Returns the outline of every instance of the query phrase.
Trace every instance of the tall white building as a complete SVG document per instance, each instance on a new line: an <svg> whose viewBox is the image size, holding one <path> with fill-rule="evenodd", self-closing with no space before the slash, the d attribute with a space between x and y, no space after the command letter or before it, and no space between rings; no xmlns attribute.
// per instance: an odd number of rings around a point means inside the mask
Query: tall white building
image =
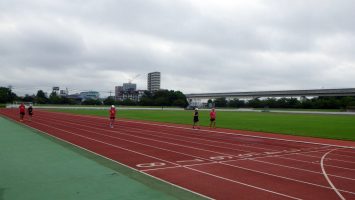
<svg viewBox="0 0 355 200"><path fill-rule="evenodd" d="M148 82L147 80L148 84L148 91L153 92L160 90L161 74L160 72L150 72L152 73L148 73Z"/></svg>

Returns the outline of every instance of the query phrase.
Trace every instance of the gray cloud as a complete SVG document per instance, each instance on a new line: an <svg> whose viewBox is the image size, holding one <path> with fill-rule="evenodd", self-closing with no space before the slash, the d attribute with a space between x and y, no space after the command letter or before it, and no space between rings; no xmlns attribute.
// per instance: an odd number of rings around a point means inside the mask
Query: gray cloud
<svg viewBox="0 0 355 200"><path fill-rule="evenodd" d="M180 90L186 93L261 90L354 87L355 65L354 54L355 36L354 11L355 2L348 0L283 1L279 0L264 1L260 0L245 1L181 0L177 1L151 0L86 0L57 1L41 0L26 1L22 0L2 0L0 6L0 86L13 85L16 92L21 94L34 93L40 88L49 90L54 85L71 88L76 91L93 89L101 91L109 91L137 74L142 74L135 81L141 89L146 89L146 73L157 70L162 72L162 87L169 89Z"/></svg>

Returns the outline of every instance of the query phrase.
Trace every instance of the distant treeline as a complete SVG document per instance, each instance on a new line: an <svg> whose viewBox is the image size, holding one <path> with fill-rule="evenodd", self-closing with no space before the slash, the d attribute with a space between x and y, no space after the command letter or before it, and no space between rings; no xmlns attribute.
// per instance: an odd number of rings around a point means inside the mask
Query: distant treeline
<svg viewBox="0 0 355 200"><path fill-rule="evenodd" d="M23 97L19 97L8 88L4 87L0 87L0 103L11 103L15 101L32 102L38 104L60 104L73 105L77 104L88 105L127 105L154 106L169 106L186 107L188 104L186 97L183 93L179 91L167 90L163 90L152 93L146 91L140 101L136 102L132 100L128 99L121 101L117 101L112 97L108 97L104 99L89 99L82 101L79 99L75 99L69 98L65 96L60 96L53 92L47 97L42 90L38 90L36 95L26 95Z"/></svg>
<svg viewBox="0 0 355 200"><path fill-rule="evenodd" d="M51 93L48 98L42 90L38 90L36 95L27 95L23 97L18 97L10 88L4 87L0 87L0 104L9 103L16 101L32 102L38 104L69 104L76 105L74 104L91 105L128 105L135 106L133 105L146 106L169 106L186 107L188 104L186 97L181 91L163 90L152 93L146 91L140 101L136 102L129 99L126 99L122 101L117 101L112 97L108 97L102 100L89 99L84 101L68 98L64 96L59 96L55 93ZM247 101L237 99L229 100L228 101L224 98L218 98L214 100L208 100L208 103L217 107L249 108L291 108L314 109L344 109L348 107L355 107L355 97L315 97L310 99L284 98L271 98L263 99L257 98Z"/></svg>
<svg viewBox="0 0 355 200"><path fill-rule="evenodd" d="M224 98L218 98L214 101L210 100L207 102L213 104L217 107L223 107L246 108L290 108L313 109L344 109L348 107L355 107L355 97L315 97L310 99L302 99L300 100L296 98L271 98L263 99L257 98L247 101L236 99L230 100L228 101Z"/></svg>

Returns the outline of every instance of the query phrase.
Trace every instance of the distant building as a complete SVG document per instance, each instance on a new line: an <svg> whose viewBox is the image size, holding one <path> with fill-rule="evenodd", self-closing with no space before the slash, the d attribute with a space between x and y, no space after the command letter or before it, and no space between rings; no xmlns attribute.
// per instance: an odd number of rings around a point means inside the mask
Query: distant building
<svg viewBox="0 0 355 200"><path fill-rule="evenodd" d="M99 92L93 91L90 91L86 92L81 92L80 95L83 101L87 100L88 99L92 99L97 100L101 97L100 96Z"/></svg>
<svg viewBox="0 0 355 200"><path fill-rule="evenodd" d="M58 94L60 89L60 87L54 86L56 87L52 87L52 93L54 93Z"/></svg>
<svg viewBox="0 0 355 200"><path fill-rule="evenodd" d="M68 90L60 90L59 93L60 96L68 96Z"/></svg>
<svg viewBox="0 0 355 200"><path fill-rule="evenodd" d="M125 92L130 91L136 91L137 85L133 83L123 83L123 91L127 91Z"/></svg>
<svg viewBox="0 0 355 200"><path fill-rule="evenodd" d="M148 73L148 78L147 82L148 86L147 85L148 91L153 92L160 90L161 82L161 73L159 72L150 72L152 73Z"/></svg>
<svg viewBox="0 0 355 200"><path fill-rule="evenodd" d="M123 86L115 86L115 97L117 97L122 91L123 93Z"/></svg>
<svg viewBox="0 0 355 200"><path fill-rule="evenodd" d="M140 100L144 93L144 90L136 90L137 86L135 83L124 83L123 86L116 86L115 89L115 100L118 101L122 101L126 99L129 99L136 102Z"/></svg>
<svg viewBox="0 0 355 200"><path fill-rule="evenodd" d="M122 91L117 94L116 93L115 99L116 97L116 101L122 101L126 99L129 99L136 102L140 101L140 100L144 94L145 91L143 90L138 90L134 91Z"/></svg>
<svg viewBox="0 0 355 200"><path fill-rule="evenodd" d="M83 100L82 96L80 94L76 93L76 94L67 95L66 97L69 99L73 100L75 103L80 104Z"/></svg>

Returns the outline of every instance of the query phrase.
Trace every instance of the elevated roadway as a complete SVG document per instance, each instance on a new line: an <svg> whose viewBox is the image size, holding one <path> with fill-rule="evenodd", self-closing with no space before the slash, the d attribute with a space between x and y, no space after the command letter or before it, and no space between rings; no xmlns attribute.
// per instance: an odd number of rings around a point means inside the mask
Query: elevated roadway
<svg viewBox="0 0 355 200"><path fill-rule="evenodd" d="M214 99L223 97L228 98L248 98L271 97L299 97L334 96L355 96L355 88L344 88L340 89L324 89L302 90L293 90L271 91L264 91L242 92L236 92L214 93L196 93L188 94L186 95L187 99Z"/></svg>

